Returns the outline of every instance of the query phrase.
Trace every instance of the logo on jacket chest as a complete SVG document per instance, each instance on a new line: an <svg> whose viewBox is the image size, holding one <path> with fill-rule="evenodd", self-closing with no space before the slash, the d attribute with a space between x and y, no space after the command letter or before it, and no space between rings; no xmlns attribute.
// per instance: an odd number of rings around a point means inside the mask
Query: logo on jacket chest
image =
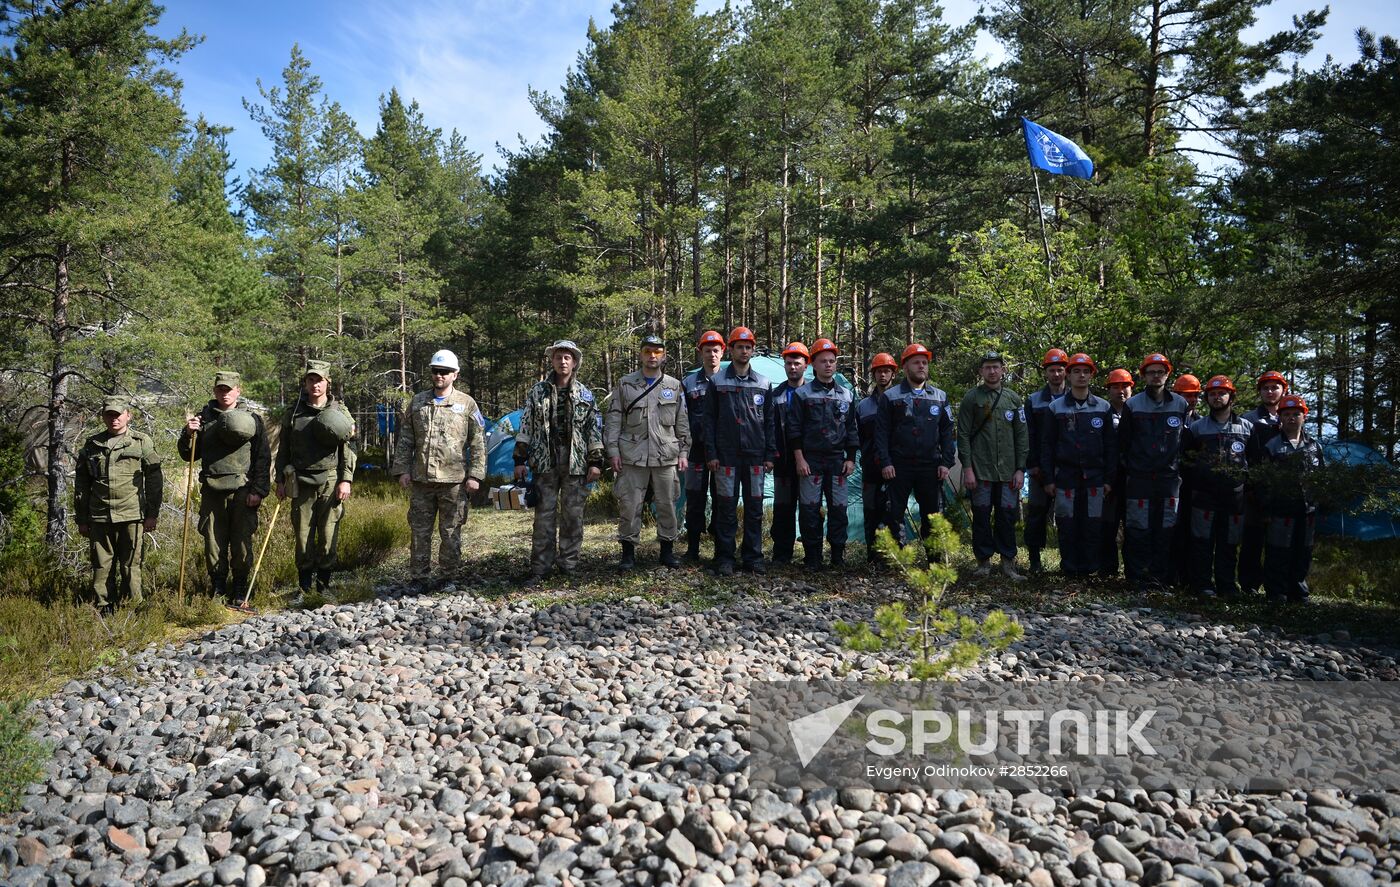
<svg viewBox="0 0 1400 887"><path fill-rule="evenodd" d="M762 394L753 394L753 402L755 406L762 406L766 397Z"/></svg>
<svg viewBox="0 0 1400 887"><path fill-rule="evenodd" d="M667 401L674 400L675 396L674 390L670 389L663 389L661 392L662 399Z"/></svg>
<svg viewBox="0 0 1400 887"><path fill-rule="evenodd" d="M1170 416L1167 420L1168 427L1177 428L1182 424L1181 418L1177 416Z"/></svg>
<svg viewBox="0 0 1400 887"><path fill-rule="evenodd" d="M1093 417L1090 423L1093 428L1098 429L1102 428L1104 423L1102 417Z"/></svg>

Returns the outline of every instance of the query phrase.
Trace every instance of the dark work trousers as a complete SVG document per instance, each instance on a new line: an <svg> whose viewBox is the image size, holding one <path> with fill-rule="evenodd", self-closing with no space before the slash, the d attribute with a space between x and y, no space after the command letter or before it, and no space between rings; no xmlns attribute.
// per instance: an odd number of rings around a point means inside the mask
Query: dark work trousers
<svg viewBox="0 0 1400 887"><path fill-rule="evenodd" d="M1192 494L1191 483L1183 478L1179 494L1179 518L1171 536L1171 552L1169 566L1169 580L1172 585L1181 589L1189 589L1191 585L1190 568L1192 547L1189 511Z"/></svg>
<svg viewBox="0 0 1400 887"><path fill-rule="evenodd" d="M1270 600L1303 601L1309 597L1307 577L1311 564L1315 538L1315 513L1300 509L1286 514L1271 514L1264 516L1265 552L1263 567L1265 592Z"/></svg>
<svg viewBox="0 0 1400 887"><path fill-rule="evenodd" d="M909 496L913 493L921 512L919 538L926 538L930 530L929 520L932 515L942 512L942 482L938 479L937 466L916 468L896 466L896 477L888 482L890 499L889 522L892 527L899 529L902 545L910 542L902 537Z"/></svg>
<svg viewBox="0 0 1400 887"><path fill-rule="evenodd" d="M1029 494L1024 519L1024 538L1025 546L1029 551L1039 553L1046 545L1049 516L1054 504L1045 493L1042 485L1049 480L1042 474L1039 478L1032 477L1029 487Z"/></svg>
<svg viewBox="0 0 1400 887"><path fill-rule="evenodd" d="M1126 484L1126 475L1121 470L1113 485L1112 492L1108 494L1105 500L1105 509L1100 552L1099 574L1105 576L1117 576L1119 569L1120 540L1119 535L1125 524L1126 502L1124 491Z"/></svg>
<svg viewBox="0 0 1400 887"><path fill-rule="evenodd" d="M777 563L789 563L792 559L797 530L798 490L800 479L793 474L779 474L775 472L773 478L773 512L770 534L772 541L772 560Z"/></svg>
<svg viewBox="0 0 1400 887"><path fill-rule="evenodd" d="M888 526L889 505L888 484L876 472L862 474L862 501L865 530L865 540L868 558L874 554L876 533L881 526ZM898 538L898 528L890 527L892 533Z"/></svg>
<svg viewBox="0 0 1400 887"><path fill-rule="evenodd" d="M1099 571L1105 497L1101 481L1090 482L1082 477L1075 477L1068 472L1058 472L1055 496L1055 511L1062 573L1071 576L1087 575Z"/></svg>
<svg viewBox="0 0 1400 887"><path fill-rule="evenodd" d="M979 479L976 488L970 491L973 527L973 551L978 561L986 561L995 553L1008 560L1014 560L1016 552L1016 540L1015 531L1020 501L1020 489L1007 482L994 482Z"/></svg>
<svg viewBox="0 0 1400 887"><path fill-rule="evenodd" d="M685 517L685 527L688 536L696 539L707 530L714 536L713 514L707 527L706 522L707 493L713 502L714 487L714 479L706 464L703 451L692 449L691 456L685 475L686 502Z"/></svg>
<svg viewBox="0 0 1400 887"><path fill-rule="evenodd" d="M826 459L818 458L808 462L812 474L804 478L798 478L799 489L801 534L803 545L810 557L814 551L819 555L821 547L823 522L822 503L826 504L826 538L834 550L843 550L848 537L848 518L849 478L840 474L844 458L838 453L834 458Z"/></svg>
<svg viewBox="0 0 1400 887"><path fill-rule="evenodd" d="M762 547L763 504L766 473L760 458L745 459L740 457L733 465L722 465L715 474L715 564L735 563L737 525L737 501L742 496L745 511L742 556L745 567L763 563Z"/></svg>
<svg viewBox="0 0 1400 887"><path fill-rule="evenodd" d="M1264 582L1263 565L1263 558L1265 543L1265 518L1260 508L1247 497L1245 503L1245 520L1239 553L1238 574L1239 586L1243 592L1249 594L1257 592Z"/></svg>
<svg viewBox="0 0 1400 887"><path fill-rule="evenodd" d="M1193 546L1191 568L1193 589L1198 592L1212 588L1221 596L1237 594L1236 572L1239 544L1243 534L1244 519L1242 494L1231 497L1198 493L1194 497L1190 514Z"/></svg>
<svg viewBox="0 0 1400 887"><path fill-rule="evenodd" d="M1178 497L1181 479L1174 473L1128 474L1124 488L1125 511L1124 573L1127 579L1139 587L1153 582L1165 585L1168 581L1172 537L1178 518Z"/></svg>

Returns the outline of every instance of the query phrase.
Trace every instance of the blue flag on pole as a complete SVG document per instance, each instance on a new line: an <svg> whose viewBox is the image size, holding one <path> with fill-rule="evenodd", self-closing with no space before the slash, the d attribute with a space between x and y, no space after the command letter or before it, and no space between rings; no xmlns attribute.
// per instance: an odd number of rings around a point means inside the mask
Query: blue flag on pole
<svg viewBox="0 0 1400 887"><path fill-rule="evenodd" d="M1092 178L1094 167L1092 161L1080 147L1069 139L1023 117L1022 121L1025 140L1031 165L1053 174L1061 174L1086 179Z"/></svg>

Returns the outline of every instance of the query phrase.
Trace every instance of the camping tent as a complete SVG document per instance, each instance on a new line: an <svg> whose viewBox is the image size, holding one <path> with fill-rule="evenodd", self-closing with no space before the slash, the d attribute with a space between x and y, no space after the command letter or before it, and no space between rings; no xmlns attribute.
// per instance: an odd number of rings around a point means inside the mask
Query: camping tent
<svg viewBox="0 0 1400 887"><path fill-rule="evenodd" d="M1361 501L1351 502L1345 511L1326 513L1322 515L1318 531L1325 534L1346 536L1366 541L1395 538L1400 535L1400 515L1375 511L1360 511ZM1392 471L1396 479L1395 485L1400 488L1400 472L1395 472L1382 455L1371 447L1356 441L1331 440L1323 442L1324 457L1329 465L1371 465Z"/></svg>
<svg viewBox="0 0 1400 887"><path fill-rule="evenodd" d="M520 427L522 411L517 410L503 416L496 420L489 420L486 427L487 471L488 476L496 476L511 477L514 470L513 458L515 435Z"/></svg>

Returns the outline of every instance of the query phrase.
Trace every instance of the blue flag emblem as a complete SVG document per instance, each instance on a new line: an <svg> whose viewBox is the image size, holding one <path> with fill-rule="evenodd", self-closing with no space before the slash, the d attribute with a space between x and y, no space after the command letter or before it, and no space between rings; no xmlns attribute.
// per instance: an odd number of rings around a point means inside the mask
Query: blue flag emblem
<svg viewBox="0 0 1400 887"><path fill-rule="evenodd" d="M1069 139L1023 117L1023 130L1031 166L1053 173L1087 179L1092 178L1094 169L1093 162L1079 146Z"/></svg>

